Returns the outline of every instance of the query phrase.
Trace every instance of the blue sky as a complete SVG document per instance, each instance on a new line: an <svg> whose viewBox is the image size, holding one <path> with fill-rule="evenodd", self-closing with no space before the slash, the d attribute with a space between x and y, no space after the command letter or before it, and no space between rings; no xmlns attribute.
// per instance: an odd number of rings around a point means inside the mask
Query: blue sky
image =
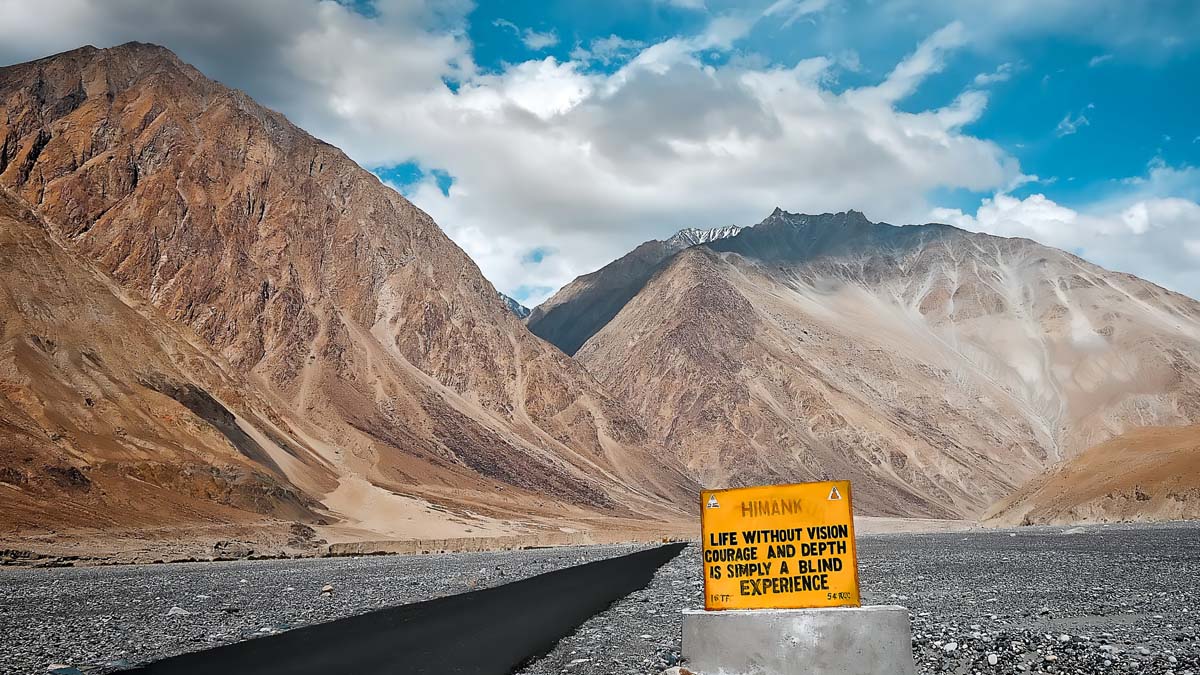
<svg viewBox="0 0 1200 675"><path fill-rule="evenodd" d="M1200 295L1200 51L1200 2L1097 0L746 0L552 0L537 3L454 0L259 0L162 1L140 0L0 0L0 63L16 62L88 44L106 46L136 39L164 44L209 75L248 93L349 154L432 215L499 289L532 306L574 277L595 269L647 239L666 237L679 228L757 223L776 206L800 213L860 209L873 219L897 223L943 220L968 229L1033 238L1194 296Z"/></svg>
<svg viewBox="0 0 1200 675"><path fill-rule="evenodd" d="M1013 190L1013 195L1041 192L1066 205L1083 204L1108 193L1116 182L1142 174L1155 157L1171 165L1200 165L1200 54L1192 36L1175 46L1147 44L1140 38L1121 45L1102 35L1075 34L1070 31L1020 35L975 50L965 49L898 107L914 112L948 104L981 73L1001 74L988 88L991 94L986 111L965 129L974 135L994 141L1020 160L1023 172L1043 178ZM604 3L573 0L553 3L482 3L471 13L467 31L475 47L474 58L481 68L496 71L534 56L553 56L565 62L579 46L614 35L648 44L701 31L712 12L744 10L746 3L708 3L704 12L696 9L697 4L635 1ZM876 82L936 25L937 18L913 19L881 41L872 33L855 40L853 28L857 21L871 22L872 3L845 3L840 9L797 21L788 26L761 24L742 41L737 51L781 67L812 56L853 52L860 63L860 72L842 72L832 90ZM1179 30L1196 25L1196 3L1158 3L1145 19L1152 25L1171 25L1179 17ZM986 193L947 191L938 195L943 206L974 207ZM508 25L554 36L558 43L539 49L528 48ZM1067 117L1088 119L1068 135L1058 124ZM620 62L597 65L601 70L615 70Z"/></svg>

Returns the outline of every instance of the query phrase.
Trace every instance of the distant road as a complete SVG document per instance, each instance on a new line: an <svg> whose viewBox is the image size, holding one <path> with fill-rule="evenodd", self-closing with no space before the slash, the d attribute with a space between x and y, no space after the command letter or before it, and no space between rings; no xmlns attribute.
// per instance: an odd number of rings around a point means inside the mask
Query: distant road
<svg viewBox="0 0 1200 675"><path fill-rule="evenodd" d="M443 674L448 673L505 675L527 660L547 652L557 640L618 599L648 584L657 569L681 552L684 544L673 544L547 573L494 588L384 609L353 617L165 659L127 673L231 675L236 674L325 675L345 673Z"/></svg>

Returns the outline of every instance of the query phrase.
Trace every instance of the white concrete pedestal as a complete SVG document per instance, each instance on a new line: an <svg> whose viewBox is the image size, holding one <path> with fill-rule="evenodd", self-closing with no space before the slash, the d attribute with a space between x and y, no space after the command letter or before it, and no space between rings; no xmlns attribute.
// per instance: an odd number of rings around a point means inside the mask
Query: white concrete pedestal
<svg viewBox="0 0 1200 675"><path fill-rule="evenodd" d="M699 675L915 675L908 609L898 606L869 606L858 608L764 610L684 611L682 651L685 667Z"/></svg>

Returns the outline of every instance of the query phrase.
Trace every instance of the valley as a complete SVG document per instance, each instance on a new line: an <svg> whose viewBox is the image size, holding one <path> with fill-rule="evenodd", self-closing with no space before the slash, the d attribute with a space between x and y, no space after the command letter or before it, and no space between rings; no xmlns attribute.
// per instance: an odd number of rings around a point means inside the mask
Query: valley
<svg viewBox="0 0 1200 675"><path fill-rule="evenodd" d="M1138 430L1200 423L1200 303L1030 240L975 234L943 224L893 226L852 211L807 216L777 209L757 225L684 230L643 244L531 309L498 292L430 217L336 149L153 44L131 43L108 49L83 48L0 70L0 105L6 120L0 165L0 303L0 488L5 494L3 546L39 560L204 560L234 549L267 556L322 555L333 547L399 551L424 543L451 550L534 541L580 543L692 536L698 488L849 478L860 517L1020 523L1193 517L1197 486L1170 478L1195 460L1195 444L1162 446ZM1144 464L1136 479L1088 468L1127 461Z"/></svg>

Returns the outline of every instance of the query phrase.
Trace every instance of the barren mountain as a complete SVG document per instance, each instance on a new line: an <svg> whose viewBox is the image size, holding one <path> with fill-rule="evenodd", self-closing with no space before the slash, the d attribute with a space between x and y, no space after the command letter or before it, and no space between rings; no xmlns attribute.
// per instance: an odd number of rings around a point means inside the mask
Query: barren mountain
<svg viewBox="0 0 1200 675"><path fill-rule="evenodd" d="M680 230L665 241L668 247L675 247L684 248L704 243L716 241L737 235L743 228L736 226L728 226L708 229L688 228Z"/></svg>
<svg viewBox="0 0 1200 675"><path fill-rule="evenodd" d="M0 485L5 525L21 527L137 527L184 521L196 523L256 520L264 516L315 522L320 505L290 484L279 464L264 447L264 438L281 439L279 413L194 339L148 307L126 302L102 275L80 264L54 242L35 215L0 192L0 438ZM329 468L302 447L286 446L293 454L277 458L314 489L336 485Z"/></svg>
<svg viewBox="0 0 1200 675"><path fill-rule="evenodd" d="M643 243L629 253L595 272L576 278L532 311L526 320L526 324L533 333L554 344L567 354L573 355L583 343L612 319L616 314L647 282L661 263L672 255L688 247L735 235L742 229L732 226L705 230L687 227L665 240L654 240Z"/></svg>
<svg viewBox="0 0 1200 675"><path fill-rule="evenodd" d="M519 319L523 319L529 316L531 310L516 300L500 292L499 296L509 310Z"/></svg>
<svg viewBox="0 0 1200 675"><path fill-rule="evenodd" d="M663 456L657 442L574 361L528 333L471 261L429 217L332 146L313 138L242 94L210 80L161 47L134 43L104 50L89 47L0 70L0 111L5 121L0 149L0 188L34 215L65 256L95 270L95 288L107 287L127 307L147 307L222 363L226 391L270 402L280 439L259 440L267 457L250 457L322 504L327 517L370 537L523 532L532 513L557 530L556 520L678 518L670 503L690 505L693 484ZM161 384L155 377L171 360L130 351L127 370L92 386L98 393L131 392L124 415L152 416L140 397L167 396L192 380L177 372ZM100 338L119 348L124 330L141 335L143 326L104 320L102 332L83 324L58 322L36 328L41 340L88 350ZM209 428L171 436L183 453L209 459L231 454ZM40 406L71 419L79 392L50 384ZM97 442L125 453L145 439L124 428L96 427ZM59 312L36 304L15 306L2 317L9 327ZM103 460L91 443L79 443L70 461L85 477ZM4 376L8 397L28 391L28 373ZM26 280L10 266L0 270L0 282L10 295ZM220 401L229 397L207 379L195 386ZM81 298L82 276L55 292ZM22 338L21 353L37 348L32 327Z"/></svg>
<svg viewBox="0 0 1200 675"><path fill-rule="evenodd" d="M1045 476L1034 479L993 509L995 522L1008 525L1040 523L1104 522L1150 520L1200 519L1200 426L1166 428L1156 427L1136 429L1085 451Z"/></svg>
<svg viewBox="0 0 1200 675"><path fill-rule="evenodd" d="M766 221L733 237L688 249L664 261L649 282L577 352L577 358L630 407L705 486L834 478L854 479L857 502L869 514L973 516L1047 468L1117 434L1143 425L1174 425L1200 421L1200 303L1128 275L1110 272L1063 252L1028 241L973 234L943 225L897 227L872 223L856 212L807 216L776 211ZM569 324L570 302L557 307Z"/></svg>

